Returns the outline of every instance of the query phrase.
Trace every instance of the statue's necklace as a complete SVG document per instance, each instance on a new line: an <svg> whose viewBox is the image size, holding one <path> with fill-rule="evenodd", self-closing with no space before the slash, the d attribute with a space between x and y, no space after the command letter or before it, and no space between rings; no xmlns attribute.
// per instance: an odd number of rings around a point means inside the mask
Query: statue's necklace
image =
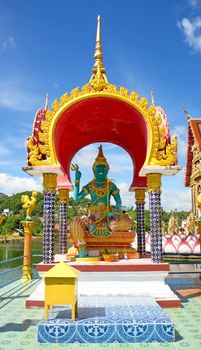
<svg viewBox="0 0 201 350"><path fill-rule="evenodd" d="M97 187L95 184L96 181L94 180L92 180L90 185L91 185L92 192L93 191L96 195L97 197L102 198L106 196L107 192L107 190L106 181L102 183L104 184L103 187Z"/></svg>

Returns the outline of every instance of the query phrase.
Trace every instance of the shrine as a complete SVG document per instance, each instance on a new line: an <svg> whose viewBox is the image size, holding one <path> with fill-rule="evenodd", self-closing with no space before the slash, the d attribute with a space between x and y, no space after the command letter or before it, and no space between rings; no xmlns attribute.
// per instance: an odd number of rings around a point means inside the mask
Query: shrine
<svg viewBox="0 0 201 350"><path fill-rule="evenodd" d="M22 169L31 175L43 177L44 195L43 256L43 262L49 264L54 262L54 236L55 196L57 190L60 199L59 210L59 254L67 254L67 228L66 221L69 193L73 186L69 174L71 161L78 150L87 145L97 142L109 142L120 146L127 151L133 161L133 179L129 189L135 193L137 219L138 253L142 256L145 252L145 241L144 218L145 191L149 192L151 232L151 258L154 263L162 263L161 206L161 182L162 176L168 176L176 174L181 168L177 163L177 141L176 137L171 138L167 117L161 107L155 106L153 98L150 105L144 96L140 98L137 92L133 91L129 92L125 87L118 87L108 82L103 60L101 37L100 18L98 16L97 32L94 59L94 64L89 82L81 87L73 89L70 94L66 93L54 101L51 110L46 102L45 108L39 109L35 117L32 134L27 140L27 165ZM130 243L135 237L129 233L116 235L121 253L127 245L125 240ZM107 238L99 247L96 240L95 248L100 248L100 256L103 252L103 243L107 247ZM108 236L109 243L112 230L105 230L104 236ZM116 193L116 199L118 195L118 189L111 187L112 194ZM76 177L74 192L78 188L79 178ZM97 229L95 234L89 233L92 238L99 234ZM90 186L99 186L96 179L96 183L92 182ZM90 189L86 187L82 189L87 194ZM120 208L120 199L118 198L116 206ZM110 211L108 206L106 212L108 216ZM99 228L99 232L103 235L103 230ZM114 185L108 182L109 187ZM77 176L79 171L75 169Z"/></svg>
<svg viewBox="0 0 201 350"><path fill-rule="evenodd" d="M150 104L144 96L140 98L137 92L109 83L104 65L101 38L100 16L98 16L94 64L89 82L64 94L53 102L51 110L48 106L48 100L44 108L38 110L35 117L32 134L27 140L27 165L22 169L31 175L43 177L44 196L43 233L43 261L37 265L36 269L41 276L54 276L49 290L43 280L26 301L26 307L46 307L46 319L38 323L38 342L99 342L131 342L174 341L175 333L174 324L160 307L181 307L180 300L165 282L169 269L169 264L163 262L162 253L161 191L162 177L174 175L182 169L178 165L176 137L171 138L167 116L161 106L156 106L153 97ZM133 177L129 190L135 194L137 218L137 232L132 232L133 222L122 208L121 193L109 175L109 166L103 145L104 141L121 147L130 155L133 165ZM98 143L99 147L92 167L93 179L80 189L81 172L78 164L73 164L72 159L80 149L93 143ZM84 217L77 216L67 225L69 193L73 189L74 201L78 204L85 196L90 195L90 204ZM69 315L63 319L48 320L47 305L52 312L54 304L71 304L73 321L69 320ZM55 277L60 265L64 272L67 267L76 269L79 276L76 286L73 290L74 299L68 299L67 294L73 284L65 279L65 273ZM146 191L148 192L150 213L150 240L151 254L146 254L144 216ZM59 199L59 260L55 259L54 235L55 219L55 205L57 190ZM103 316L93 314L98 311L98 302L104 310ZM70 169L75 173L74 179L70 179ZM131 334L130 327L123 327L127 321L131 324ZM52 334L52 327L56 330L61 329L61 334L56 331ZM96 331L91 333L89 322ZM136 318L143 305L144 311ZM62 291L62 298L56 291ZM111 205L111 197L116 204ZM137 247L134 241L137 235ZM150 318L152 311L155 316ZM77 314L75 318L75 303ZM145 326L141 327L142 321Z"/></svg>

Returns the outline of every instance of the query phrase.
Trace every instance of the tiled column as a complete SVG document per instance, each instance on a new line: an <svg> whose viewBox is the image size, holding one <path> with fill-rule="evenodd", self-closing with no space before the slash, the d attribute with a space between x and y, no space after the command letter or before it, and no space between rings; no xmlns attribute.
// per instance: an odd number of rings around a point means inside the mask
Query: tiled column
<svg viewBox="0 0 201 350"><path fill-rule="evenodd" d="M140 189L135 189L136 210L137 216L137 237L138 253L143 254L145 254L145 234L144 215L145 196L145 189L138 188Z"/></svg>
<svg viewBox="0 0 201 350"><path fill-rule="evenodd" d="M46 263L50 263L54 262L54 237L55 215L55 200L57 180L57 176L56 174L48 173L44 173L43 176L44 195L43 218L43 262Z"/></svg>
<svg viewBox="0 0 201 350"><path fill-rule="evenodd" d="M162 261L162 233L161 210L161 196L161 174L147 174L148 191L149 195L150 217L151 242L151 257L153 262L156 263L161 263Z"/></svg>
<svg viewBox="0 0 201 350"><path fill-rule="evenodd" d="M67 208L69 200L69 190L67 189L60 189L58 190L59 202L59 254L66 254L67 252Z"/></svg>

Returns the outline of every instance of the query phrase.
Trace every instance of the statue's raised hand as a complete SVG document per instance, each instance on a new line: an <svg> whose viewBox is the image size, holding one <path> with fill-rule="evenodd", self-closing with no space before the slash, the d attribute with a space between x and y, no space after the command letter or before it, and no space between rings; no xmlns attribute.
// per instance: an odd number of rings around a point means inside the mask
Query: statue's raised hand
<svg viewBox="0 0 201 350"><path fill-rule="evenodd" d="M71 164L71 170L74 171L75 171L75 180L80 180L81 176L81 171L80 173L79 168L77 164Z"/></svg>

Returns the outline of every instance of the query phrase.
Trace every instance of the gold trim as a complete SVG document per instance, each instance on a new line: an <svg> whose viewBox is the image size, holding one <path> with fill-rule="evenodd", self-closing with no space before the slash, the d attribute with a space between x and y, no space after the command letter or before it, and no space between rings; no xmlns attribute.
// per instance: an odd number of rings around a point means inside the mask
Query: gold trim
<svg viewBox="0 0 201 350"><path fill-rule="evenodd" d="M145 201L145 194L146 190L144 189L142 189L138 188L140 189L136 189L134 190L135 194L135 197L136 203L144 203Z"/></svg>
<svg viewBox="0 0 201 350"><path fill-rule="evenodd" d="M89 193L89 192L85 186L84 185L82 189L86 194L87 196Z"/></svg>
<svg viewBox="0 0 201 350"><path fill-rule="evenodd" d="M71 91L71 95L64 94L61 98L59 103L56 99L52 106L53 111L48 110L46 114L47 120L44 120L41 124L41 129L44 131L40 135L47 148L48 154L50 154L50 163L53 165L58 165L54 141L54 131L58 120L63 113L65 111L73 105L81 101L98 97L113 98L127 103L135 108L142 116L148 126L148 150L145 165L148 165L153 154L157 152L158 148L156 145L158 145L159 134L157 131L157 123L154 118L156 111L154 106L152 104L148 109L148 102L143 96L140 101L137 92L132 91L130 95L128 94L128 90L122 87L118 91L116 86L110 84L102 91L97 91L91 90L89 85L83 87L81 91L77 88Z"/></svg>
<svg viewBox="0 0 201 350"><path fill-rule="evenodd" d="M49 192L53 192L53 194L56 190L57 182L57 174L49 173L44 173L43 176L43 183L44 191Z"/></svg>
<svg viewBox="0 0 201 350"><path fill-rule="evenodd" d="M151 174L147 174L147 178L148 192L152 191L153 190L154 192L158 192L159 191L162 184L161 179L162 175L161 174L149 173Z"/></svg>
<svg viewBox="0 0 201 350"><path fill-rule="evenodd" d="M114 195L119 193L120 192L119 189L114 190L111 194L112 195L114 196Z"/></svg>
<svg viewBox="0 0 201 350"><path fill-rule="evenodd" d="M69 189L60 189L58 190L59 204L63 203L68 204L69 202Z"/></svg>

